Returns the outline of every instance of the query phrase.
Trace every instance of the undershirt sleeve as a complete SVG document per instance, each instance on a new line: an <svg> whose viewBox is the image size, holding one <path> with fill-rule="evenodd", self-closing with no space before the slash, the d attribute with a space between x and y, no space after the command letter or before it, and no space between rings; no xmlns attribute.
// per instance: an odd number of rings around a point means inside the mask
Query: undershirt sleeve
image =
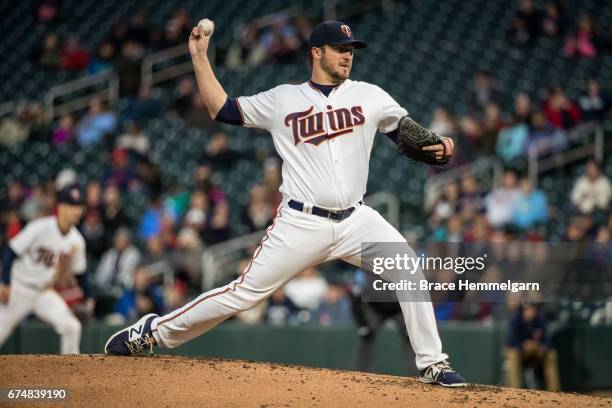
<svg viewBox="0 0 612 408"><path fill-rule="evenodd" d="M227 99L215 118L215 121L224 123L232 125L243 126L244 124L240 110L237 103L235 99L227 96Z"/></svg>

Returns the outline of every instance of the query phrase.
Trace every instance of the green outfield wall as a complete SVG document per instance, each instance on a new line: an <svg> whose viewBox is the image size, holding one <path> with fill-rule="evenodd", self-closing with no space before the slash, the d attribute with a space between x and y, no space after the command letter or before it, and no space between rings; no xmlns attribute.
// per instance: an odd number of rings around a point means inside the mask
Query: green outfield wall
<svg viewBox="0 0 612 408"><path fill-rule="evenodd" d="M306 326L290 327L278 327L262 325L252 326L229 322L216 329L176 349L170 350L158 350L158 354L170 354L252 360L342 369L354 369L357 350L357 337L355 328L351 326L337 327ZM560 328L552 338L559 351L561 376L564 390L591 390L612 389L612 377L609 366L612 361L612 327ZM503 373L502 355L506 335L504 326L461 322L440 324L440 334L443 340L444 349L451 357L451 364L472 383L497 384L502 383ZM388 327L379 334L374 358L373 371L381 373L400 375L415 374L411 353L407 351L401 337L396 329ZM30 322L19 327L0 351L4 354L39 353L59 353L59 338L51 328L36 322ZM81 346L82 353L101 353L106 339L118 328L95 323L84 328Z"/></svg>

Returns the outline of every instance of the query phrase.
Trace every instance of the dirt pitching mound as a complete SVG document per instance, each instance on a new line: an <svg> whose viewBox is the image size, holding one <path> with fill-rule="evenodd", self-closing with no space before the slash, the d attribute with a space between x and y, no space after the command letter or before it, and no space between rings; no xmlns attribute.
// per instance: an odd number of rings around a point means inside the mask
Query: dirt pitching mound
<svg viewBox="0 0 612 408"><path fill-rule="evenodd" d="M477 385L473 385L459 389L448 389L437 386L425 385L411 378L245 361L233 361L204 358L200 359L164 356L126 358L97 355L63 356L53 355L0 355L0 388L65 388L70 393L66 401L55 404L44 402L40 406L62 406L87 407L91 406L206 407L402 407L412 406L423 407L456 406L469 407L480 406L503 407L535 406L612 407L612 399L608 399L574 394L519 390ZM32 406L31 400L25 405L21 402L8 405L18 406ZM0 402L0 406L7 406L5 400Z"/></svg>

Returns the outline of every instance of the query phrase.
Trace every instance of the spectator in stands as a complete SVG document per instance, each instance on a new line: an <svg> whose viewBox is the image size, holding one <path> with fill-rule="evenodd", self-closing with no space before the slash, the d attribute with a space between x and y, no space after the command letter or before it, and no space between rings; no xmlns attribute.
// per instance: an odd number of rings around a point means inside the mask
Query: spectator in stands
<svg viewBox="0 0 612 408"><path fill-rule="evenodd" d="M266 57L266 53L259 39L259 31L255 25L246 23L241 29L238 38L234 39L228 50L225 61L226 67L233 70L256 67L262 64Z"/></svg>
<svg viewBox="0 0 612 408"><path fill-rule="evenodd" d="M582 15L578 21L578 29L576 34L566 37L564 49L564 53L566 57L574 57L595 58L598 53L596 42L597 35L593 18L587 15Z"/></svg>
<svg viewBox="0 0 612 408"><path fill-rule="evenodd" d="M103 201L101 213L103 224L105 227L105 242L107 247L111 245L117 230L122 227L129 227L129 220L123 211L119 189L114 184L110 184L105 187L103 195Z"/></svg>
<svg viewBox="0 0 612 408"><path fill-rule="evenodd" d="M226 200L225 195L221 189L212 180L212 170L210 164L199 164L194 171L194 181L196 188L205 192L208 197L209 206L213 208Z"/></svg>
<svg viewBox="0 0 612 408"><path fill-rule="evenodd" d="M150 149L150 144L147 136L136 121L133 121L128 124L127 132L120 136L117 141L117 147L125 150L129 153L139 158L147 156Z"/></svg>
<svg viewBox="0 0 612 408"><path fill-rule="evenodd" d="M184 281L191 287L196 289L201 288L202 274L202 257L204 246L202 241L197 231L191 227L187 226L182 228L177 235L177 245L173 255L173 268L175 272L175 276Z"/></svg>
<svg viewBox="0 0 612 408"><path fill-rule="evenodd" d="M116 117L113 112L108 110L106 103L97 98L94 98L90 101L88 113L78 122L76 131L79 144L86 146L103 142L106 137L114 132L117 124Z"/></svg>
<svg viewBox="0 0 612 408"><path fill-rule="evenodd" d="M300 309L286 294L283 287L281 287L275 291L267 301L268 305L264 317L264 321L268 324L277 326L295 322Z"/></svg>
<svg viewBox="0 0 612 408"><path fill-rule="evenodd" d="M151 34L151 32L147 18L147 17L143 11L139 11L131 17L130 22L127 28L125 36L126 40L134 42L145 48L149 46Z"/></svg>
<svg viewBox="0 0 612 408"><path fill-rule="evenodd" d="M580 121L580 109L577 104L568 98L560 87L555 87L550 91L550 95L544 103L543 110L547 120L554 126L561 129L569 129L577 125Z"/></svg>
<svg viewBox="0 0 612 408"><path fill-rule="evenodd" d="M466 220L470 220L484 209L484 194L479 181L472 175L468 174L461 179L460 208L462 217Z"/></svg>
<svg viewBox="0 0 612 408"><path fill-rule="evenodd" d="M163 290L157 285L153 284L148 270L143 267L135 268L133 275L133 285L127 286L124 290L115 307L115 313L122 317L113 323L129 321L139 318L150 313L163 314Z"/></svg>
<svg viewBox="0 0 612 408"><path fill-rule="evenodd" d="M91 208L86 210L79 228L86 242L86 253L89 260L92 261L99 260L106 248L104 237L105 232L104 227L101 221L100 213L96 208Z"/></svg>
<svg viewBox="0 0 612 408"><path fill-rule="evenodd" d="M225 132L215 132L210 141L206 147L206 149L202 156L202 161L210 164L213 170L227 170L234 165L237 160L241 155L229 149L229 138Z"/></svg>
<svg viewBox="0 0 612 408"><path fill-rule="evenodd" d="M520 182L520 194L514 205L512 217L512 223L521 229L527 230L544 223L548 220L548 204L547 199L543 192L534 189L532 184L528 178L523 178Z"/></svg>
<svg viewBox="0 0 612 408"><path fill-rule="evenodd" d="M215 123L207 112L202 98L199 92L194 92L191 99L191 104L184 114L183 118L187 127L194 128L201 128L211 131L215 128Z"/></svg>
<svg viewBox="0 0 612 408"><path fill-rule="evenodd" d="M599 84L597 80L592 78L587 81L587 88L586 93L579 97L579 103L582 113L582 119L586 122L592 121L601 122L604 120L606 114L612 105L612 101L609 96L601 92Z"/></svg>
<svg viewBox="0 0 612 408"><path fill-rule="evenodd" d="M190 201L190 206L186 213L183 221L183 225L196 231L201 236L203 236L205 228L207 224L207 218L209 214L209 203L207 194L201 190L196 190L191 194Z"/></svg>
<svg viewBox="0 0 612 408"><path fill-rule="evenodd" d="M490 102L495 102L499 99L497 87L489 72L485 71L479 71L475 74L472 86L470 90L471 98L470 96L471 107L478 111L482 111Z"/></svg>
<svg viewBox="0 0 612 408"><path fill-rule="evenodd" d="M146 251L142 254L140 266L146 266L152 276L156 276L162 278L169 275L172 276L174 271L172 267L172 260L170 254L166 250L160 232L160 235L153 236L147 239L146 244Z"/></svg>
<svg viewBox="0 0 612 408"><path fill-rule="evenodd" d="M55 146L67 143L74 142L76 135L73 116L70 114L65 114L60 117L57 125L52 134L52 141Z"/></svg>
<svg viewBox="0 0 612 408"><path fill-rule="evenodd" d="M264 163L264 175L262 183L267 191L268 199L274 209L276 209L280 204L282 200L282 194L278 191L282 182L281 170L280 163L275 159L267 159Z"/></svg>
<svg viewBox="0 0 612 408"><path fill-rule="evenodd" d="M487 219L493 228L503 227L512 221L513 212L517 202L520 197L520 192L517 185L517 174L512 170L506 170L503 175L501 186L494 188L485 198L486 213Z"/></svg>
<svg viewBox="0 0 612 408"><path fill-rule="evenodd" d="M432 122L429 127L433 131L440 135L447 136L447 137L452 136L455 132L455 125L452 116L446 108L440 106L435 109Z"/></svg>
<svg viewBox="0 0 612 408"><path fill-rule="evenodd" d="M313 27L310 19L303 15L298 15L294 20L294 24L296 32L296 37L300 44L300 48L304 54L309 52L308 40Z"/></svg>
<svg viewBox="0 0 612 408"><path fill-rule="evenodd" d="M62 66L61 48L59 36L54 32L48 32L44 37L42 45L33 55L34 62L44 69L49 70L59 70Z"/></svg>
<svg viewBox="0 0 612 408"><path fill-rule="evenodd" d="M88 67L90 58L89 53L81 44L77 36L75 35L71 35L66 40L61 52L62 68L66 70L77 71L85 70Z"/></svg>
<svg viewBox="0 0 612 408"><path fill-rule="evenodd" d="M558 391L560 386L557 351L552 348L547 330L547 323L535 304L526 304L519 308L510 323L508 344L506 351L506 363L508 367L508 386L519 389L522 385L523 366L542 366L546 383L546 389L550 391Z"/></svg>
<svg viewBox="0 0 612 408"><path fill-rule="evenodd" d="M24 220L24 221L29 222L36 218L46 215L44 205L44 200L45 189L43 184L37 184L31 188L30 192L28 196L24 201L20 209L20 213Z"/></svg>
<svg viewBox="0 0 612 408"><path fill-rule="evenodd" d="M190 78L182 78L178 83L175 91L174 100L172 103L168 112L171 115L182 117L187 113L190 108L192 103L192 99L195 92L194 81Z"/></svg>
<svg viewBox="0 0 612 408"><path fill-rule="evenodd" d="M523 123L519 123L514 125L504 128L499 132L496 147L496 155L500 158L507 164L513 163L515 160L520 158L524 153L528 144L529 130L528 125Z"/></svg>
<svg viewBox="0 0 612 408"><path fill-rule="evenodd" d="M212 216L210 219L208 226L204 231L204 241L209 245L213 245L227 240L231 238L230 215L230 209L227 201L220 201L212 210Z"/></svg>
<svg viewBox="0 0 612 408"><path fill-rule="evenodd" d="M133 165L130 163L128 153L125 149L117 148L113 150L111 157L111 162L106 168L103 177L103 183L106 185L111 184L116 185L119 190L122 191L134 190L138 185L137 174Z"/></svg>
<svg viewBox="0 0 612 408"><path fill-rule="evenodd" d="M148 240L161 234L163 212L163 208L161 198L156 195L151 195L148 206L143 213L140 220L139 233L140 238L144 240Z"/></svg>
<svg viewBox="0 0 612 408"><path fill-rule="evenodd" d="M113 45L110 41L106 40L101 43L98 47L96 54L91 60L89 64L88 71L90 74L94 74L114 68L113 67L115 56L115 49Z"/></svg>
<svg viewBox="0 0 612 408"><path fill-rule="evenodd" d="M141 85L137 96L128 98L128 102L122 113L122 118L129 120L133 120L140 123L146 123L148 120L159 117L161 114L162 107L158 100L152 98L152 93L150 88L144 85Z"/></svg>
<svg viewBox="0 0 612 408"><path fill-rule="evenodd" d="M28 139L34 141L41 141L48 142L51 130L50 126L46 119L44 111L42 105L39 103L33 103L28 106L28 112L29 132Z"/></svg>
<svg viewBox="0 0 612 408"><path fill-rule="evenodd" d="M85 195L85 207L86 211L90 210L101 211L102 209L102 188L100 183L96 180L93 180L87 183Z"/></svg>
<svg viewBox="0 0 612 408"><path fill-rule="evenodd" d="M28 139L29 131L29 114L25 106L23 106L18 108L15 115L6 117L0 124L0 145L7 146L12 146L23 142Z"/></svg>
<svg viewBox="0 0 612 408"><path fill-rule="evenodd" d="M23 184L19 180L14 180L9 183L7 190L7 195L6 200L2 199L3 210L10 208L19 208L23 203L25 196L25 192Z"/></svg>
<svg viewBox="0 0 612 408"><path fill-rule="evenodd" d="M274 63L289 63L294 61L297 56L301 44L296 35L294 27L290 23L287 17L284 14L280 13L273 18L273 21L267 32L262 35L261 43L266 53L266 61Z"/></svg>
<svg viewBox="0 0 612 408"><path fill-rule="evenodd" d="M123 20L117 20L111 27L110 32L107 39L113 46L116 51L122 50L123 46L126 41L126 36L128 28L127 23Z"/></svg>
<svg viewBox="0 0 612 408"><path fill-rule="evenodd" d="M566 228L564 238L563 236L563 241L570 242L582 242L585 238L587 234L587 230L585 227L585 223L578 217L572 217Z"/></svg>
<svg viewBox="0 0 612 408"><path fill-rule="evenodd" d="M319 273L315 267L309 267L299 274L298 276L287 283L284 290L287 295L298 307L312 311L316 310L320 305L328 288L327 282Z"/></svg>
<svg viewBox="0 0 612 408"><path fill-rule="evenodd" d="M121 50L121 54L115 62L114 67L119 79L119 87L121 96L132 97L138 94L141 86L142 59L145 53L145 49L139 44L133 41L126 41L119 50Z"/></svg>
<svg viewBox="0 0 612 408"><path fill-rule="evenodd" d="M314 311L312 320L317 322L323 326L327 326L339 324L349 324L353 321L351 308L351 302L347 294L346 288L339 282L329 282L327 289L321 302L318 308Z"/></svg>
<svg viewBox="0 0 612 408"><path fill-rule="evenodd" d="M542 13L534 5L533 0L518 0L518 10L512 22L512 27L509 33L512 39L518 43L523 44L532 42L541 34L542 20Z"/></svg>
<svg viewBox="0 0 612 408"><path fill-rule="evenodd" d="M116 231L113 240L113 246L103 254L97 268L94 281L99 291L103 293L118 297L124 289L131 287L133 282L133 274L140 261L141 257L140 251L133 245L131 233L128 229L122 227Z"/></svg>
<svg viewBox="0 0 612 408"><path fill-rule="evenodd" d="M531 123L532 121L532 127L529 133L528 143L527 141L526 151L530 152L535 151L539 157L551 153L556 153L565 149L568 144L567 138L565 132L561 129L555 128L548 123L543 113L539 111L532 113Z"/></svg>
<svg viewBox="0 0 612 408"><path fill-rule="evenodd" d="M498 133L504 125L502 119L500 107L495 103L491 102L486 105L484 117L482 125L482 136L476 153L481 156L490 156L494 155L497 142Z"/></svg>
<svg viewBox="0 0 612 408"><path fill-rule="evenodd" d="M484 243L489 241L490 227L488 222L486 216L479 214L474 217L473 221L468 229L464 233L464 241L467 242ZM461 242L459 241L453 241L456 242Z"/></svg>
<svg viewBox="0 0 612 408"><path fill-rule="evenodd" d="M184 44L185 38L188 38L192 27L189 17L186 11L182 10L176 10L170 20L166 23L164 36L162 41L158 46L162 49Z"/></svg>
<svg viewBox="0 0 612 408"><path fill-rule="evenodd" d="M573 187L570 198L573 205L583 214L592 214L598 211L609 211L610 202L612 197L612 186L609 178L603 174L599 165L596 161L591 159L587 162L585 174L578 178Z"/></svg>
<svg viewBox="0 0 612 408"><path fill-rule="evenodd" d="M513 122L516 124L526 124L530 127L532 125L531 120L532 109L531 100L528 94L524 92L519 92L521 93L517 94L514 100L514 105Z"/></svg>
<svg viewBox="0 0 612 408"><path fill-rule="evenodd" d="M437 201L433 205L431 213L431 221L433 225L438 225L446 220L457 212L459 205L459 187L456 182L452 182L445 185L441 194Z"/></svg>
<svg viewBox="0 0 612 408"><path fill-rule="evenodd" d="M551 2L546 3L544 10L544 14L542 20L542 32L546 35L552 37L557 37L561 36L565 33L566 27L566 23L562 11L560 0L550 1Z"/></svg>
<svg viewBox="0 0 612 408"><path fill-rule="evenodd" d="M152 161L147 156L139 160L137 164L137 174L140 185L144 187L149 196L158 196L162 194L163 190L163 186L161 178L161 171L160 166Z"/></svg>
<svg viewBox="0 0 612 408"><path fill-rule="evenodd" d="M248 226L250 232L252 232L264 229L269 225L273 216L273 209L269 201L264 186L260 184L257 184L251 188L249 204L243 208L242 220L244 224Z"/></svg>
<svg viewBox="0 0 612 408"><path fill-rule="evenodd" d="M39 2L36 11L36 22L39 24L50 25L59 22L61 15L61 0L43 0Z"/></svg>

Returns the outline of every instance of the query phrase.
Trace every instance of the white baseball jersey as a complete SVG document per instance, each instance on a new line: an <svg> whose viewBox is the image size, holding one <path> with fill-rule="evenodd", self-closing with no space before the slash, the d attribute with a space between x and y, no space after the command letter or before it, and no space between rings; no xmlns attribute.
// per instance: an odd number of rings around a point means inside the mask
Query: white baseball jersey
<svg viewBox="0 0 612 408"><path fill-rule="evenodd" d="M237 98L244 126L264 129L271 133L276 149L283 160L282 172L283 182L280 191L287 197L329 209L344 209L356 204L365 194L369 168L369 160L376 130L387 133L396 129L399 119L408 113L392 97L379 87L365 82L346 80L332 91L327 97L308 82L298 85L281 85L253 96Z"/></svg>
<svg viewBox="0 0 612 408"><path fill-rule="evenodd" d="M77 229L73 226L67 234L63 234L59 227L57 217L51 216L32 221L16 236L9 243L10 247L19 256L12 265L11 280L41 289L47 286L52 280L56 265L61 256L66 256L75 248L75 252L72 264L72 271L76 274L85 273L86 265L85 240Z"/></svg>

